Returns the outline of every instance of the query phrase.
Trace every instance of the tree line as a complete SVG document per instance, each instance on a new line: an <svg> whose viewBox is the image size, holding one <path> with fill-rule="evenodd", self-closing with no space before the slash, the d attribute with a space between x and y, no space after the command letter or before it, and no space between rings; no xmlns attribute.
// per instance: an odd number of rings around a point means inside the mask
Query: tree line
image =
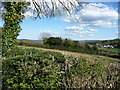
<svg viewBox="0 0 120 90"><path fill-rule="evenodd" d="M63 39L60 37L48 37L50 38L45 38L43 39L43 43L46 48L52 48L57 49L70 51L79 52L88 53L92 54L96 54L98 51L98 47L97 49L96 45L91 46L86 43L80 43L79 41L75 41L65 38L67 39Z"/></svg>

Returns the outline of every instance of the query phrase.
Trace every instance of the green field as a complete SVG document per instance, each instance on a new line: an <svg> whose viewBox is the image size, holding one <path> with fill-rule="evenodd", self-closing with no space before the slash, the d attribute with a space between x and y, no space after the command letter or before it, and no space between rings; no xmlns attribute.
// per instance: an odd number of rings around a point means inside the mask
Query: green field
<svg viewBox="0 0 120 90"><path fill-rule="evenodd" d="M120 48L99 48L100 50L104 50L114 52L120 52Z"/></svg>
<svg viewBox="0 0 120 90"><path fill-rule="evenodd" d="M69 40L65 42L63 39L60 46L59 44L57 45L49 45L50 43L49 41L49 44L45 44L44 41L39 41L25 40L17 40L17 44L23 46L35 47L42 48L46 48L53 49L69 51L73 52L84 53L92 55L99 55L106 56L114 58L120 58L119 54L118 53L118 52L120 49L116 48L100 48L94 45L89 44L91 45L89 45L84 42L81 43L81 42ZM50 41L54 42L52 41L56 42L58 40L53 41L55 40L50 40Z"/></svg>

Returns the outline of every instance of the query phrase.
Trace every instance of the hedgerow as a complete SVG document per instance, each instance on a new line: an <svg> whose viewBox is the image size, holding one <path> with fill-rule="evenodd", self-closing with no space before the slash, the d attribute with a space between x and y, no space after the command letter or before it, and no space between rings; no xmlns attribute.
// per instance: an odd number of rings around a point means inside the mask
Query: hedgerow
<svg viewBox="0 0 120 90"><path fill-rule="evenodd" d="M11 56L9 52L5 60L3 60L3 89L14 88L48 88L60 88L58 87L62 86L61 80L63 75L62 76L61 70L64 70L60 67L64 67L64 64L65 60L64 55L60 54L61 53L50 52L46 52L40 51L33 49L25 49L19 51L19 49L16 49L16 53L12 51Z"/></svg>
<svg viewBox="0 0 120 90"><path fill-rule="evenodd" d="M90 61L82 57L74 58L76 57L65 56L60 53L48 51L42 51L35 49L29 49L17 48L12 51L9 51L6 56L3 57L3 63L2 67L3 71L3 89L6 90L10 88L21 89L26 88L24 89L33 88L37 88L41 89L50 88L57 88L55 89L62 88L116 88L120 85L119 66L117 63L112 63L106 62L109 64L107 64L103 61L99 60L99 59L95 61Z"/></svg>

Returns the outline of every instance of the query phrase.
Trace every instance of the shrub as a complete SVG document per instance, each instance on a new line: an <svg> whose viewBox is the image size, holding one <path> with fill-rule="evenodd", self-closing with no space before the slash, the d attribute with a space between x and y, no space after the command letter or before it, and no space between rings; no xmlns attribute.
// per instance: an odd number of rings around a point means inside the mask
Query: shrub
<svg viewBox="0 0 120 90"><path fill-rule="evenodd" d="M73 41L71 40L66 39L63 41L63 45L67 47L71 47L75 45Z"/></svg>
<svg viewBox="0 0 120 90"><path fill-rule="evenodd" d="M61 45L62 43L62 39L58 37L50 37L48 38L44 38L46 39L42 41L46 44L53 45Z"/></svg>
<svg viewBox="0 0 120 90"><path fill-rule="evenodd" d="M63 78L63 74L65 73L58 73L61 72L63 69L64 71L64 64L65 60L64 55L60 54L60 53L45 51L40 51L33 49L17 49L13 51L15 52L9 53L11 52L9 52L5 60L3 60L3 89L5 90L14 88L18 89L27 88L47 88L59 88L63 86L61 79Z"/></svg>
<svg viewBox="0 0 120 90"><path fill-rule="evenodd" d="M113 67L111 63L111 65L105 65L104 62L103 62L99 60L92 62L94 61L89 61L82 57L79 58L74 60L69 63L68 63L67 67L68 65L67 76L66 74L67 78L67 82L69 86L69 87L73 88L71 87L78 88L91 88L89 89L97 88L95 89L102 88L118 88L119 84L120 86L119 78L120 80L119 71L118 72L117 67Z"/></svg>
<svg viewBox="0 0 120 90"><path fill-rule="evenodd" d="M90 60L92 61L90 61L83 57L76 57L78 58L67 56L65 58L65 56L59 53L48 51L41 51L34 49L29 49L17 48L13 50L8 52L7 55L3 58L2 62L3 62L2 68L3 72L3 90L12 89L28 89L35 88L44 89L49 88L51 89L56 88L54 89L63 88L88 88L92 89L97 88L117 88L120 84L119 79L120 81L119 70L119 65L117 65L117 62L111 63L113 62L107 62L108 64L105 63L105 61L100 60L96 59L96 61Z"/></svg>

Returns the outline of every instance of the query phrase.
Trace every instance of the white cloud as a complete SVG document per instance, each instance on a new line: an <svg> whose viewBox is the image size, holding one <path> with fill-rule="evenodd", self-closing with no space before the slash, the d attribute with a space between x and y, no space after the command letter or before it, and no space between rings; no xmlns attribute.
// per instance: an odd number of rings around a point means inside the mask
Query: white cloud
<svg viewBox="0 0 120 90"><path fill-rule="evenodd" d="M54 32L50 30L40 30L40 33L48 33L52 35L54 37L60 37L61 35L61 33L59 32Z"/></svg>
<svg viewBox="0 0 120 90"><path fill-rule="evenodd" d="M95 29L89 29L89 31L93 31L94 32L99 31Z"/></svg>
<svg viewBox="0 0 120 90"><path fill-rule="evenodd" d="M81 37L82 36L94 36L95 32L98 32L98 30L89 28L85 29L83 28L84 26L85 25L81 26L78 26L66 27L66 35L71 36ZM81 28L82 28L82 29L81 30Z"/></svg>
<svg viewBox="0 0 120 90"><path fill-rule="evenodd" d="M66 27L66 30L83 30L85 28L77 26L73 26L71 27Z"/></svg>
<svg viewBox="0 0 120 90"><path fill-rule="evenodd" d="M116 35L120 35L120 31L114 32L116 33Z"/></svg>
<svg viewBox="0 0 120 90"><path fill-rule="evenodd" d="M25 17L25 19L28 19L34 17L34 16L33 12L29 11L28 11L22 15L26 16Z"/></svg>
<svg viewBox="0 0 120 90"><path fill-rule="evenodd" d="M41 29L40 34L43 33L47 33L51 34L52 37L60 37L64 38L77 37L77 38L85 36L86 37L90 37L94 36L95 30L94 31L90 30L92 31L88 30L83 30L75 29L71 30L67 29L66 30L65 32L54 32L51 30L42 30Z"/></svg>
<svg viewBox="0 0 120 90"><path fill-rule="evenodd" d="M72 15L68 17L68 16L63 17L63 19L65 22L72 23L78 23L82 25L86 25L86 27L90 27L105 28L111 28L115 26L115 24L113 24L112 20L118 19L118 12L112 8L111 8L108 6L104 4L100 3L91 3L87 5L84 4L83 7L84 8L75 15Z"/></svg>
<svg viewBox="0 0 120 90"><path fill-rule="evenodd" d="M81 37L82 36L94 36L95 33L99 31L98 30L90 28L91 27L85 27L88 25L83 24L82 25L76 26L67 27L65 28L66 32L66 35L71 36Z"/></svg>
<svg viewBox="0 0 120 90"><path fill-rule="evenodd" d="M99 31L95 29L92 28L113 28L117 27L117 22L114 21L118 19L118 12L112 8L111 8L108 6L104 4L100 3L91 3L89 4L83 4L83 9L76 14L75 15L67 16L66 16L62 18L65 22L79 24L78 26L74 26L68 27L65 28L66 32L66 35L75 36L81 37L82 36L94 36L95 33Z"/></svg>

